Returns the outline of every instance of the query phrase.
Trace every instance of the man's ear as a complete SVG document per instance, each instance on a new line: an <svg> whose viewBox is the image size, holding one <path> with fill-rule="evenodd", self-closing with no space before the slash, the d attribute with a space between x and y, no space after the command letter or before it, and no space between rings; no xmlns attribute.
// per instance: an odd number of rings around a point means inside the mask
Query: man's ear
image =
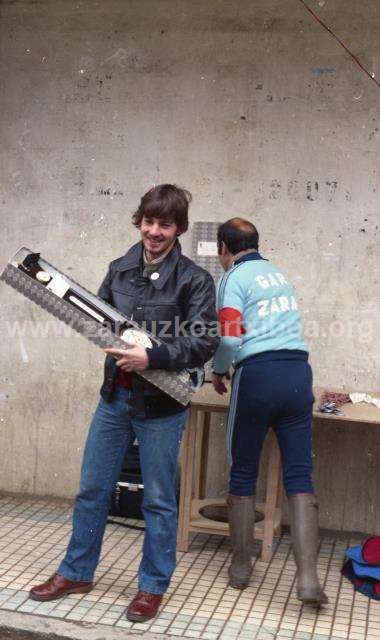
<svg viewBox="0 0 380 640"><path fill-rule="evenodd" d="M224 241L221 241L220 246L220 251L221 255L225 255L229 254L229 250L228 250L227 246Z"/></svg>

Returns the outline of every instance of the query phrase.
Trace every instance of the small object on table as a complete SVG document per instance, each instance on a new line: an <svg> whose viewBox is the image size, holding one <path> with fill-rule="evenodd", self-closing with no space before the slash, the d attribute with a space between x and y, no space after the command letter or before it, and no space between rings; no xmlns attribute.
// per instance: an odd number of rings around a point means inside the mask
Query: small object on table
<svg viewBox="0 0 380 640"><path fill-rule="evenodd" d="M380 408L380 399L372 396L368 394L356 392L357 393L354 393L350 394L350 399L353 404L356 404L362 402L375 405L378 408Z"/></svg>
<svg viewBox="0 0 380 640"><path fill-rule="evenodd" d="M321 405L328 403L334 403L338 407L351 402L350 396L348 393L342 392L324 391L321 397L320 401Z"/></svg>
<svg viewBox="0 0 380 640"><path fill-rule="evenodd" d="M344 405L351 402L349 394L347 393L328 391L324 391L321 397L320 402L318 409L321 413L328 413L333 414L338 416L342 416L345 414L339 408Z"/></svg>
<svg viewBox="0 0 380 640"><path fill-rule="evenodd" d="M321 404L320 405L318 409L321 413L327 413L337 415L339 416L343 416L344 414L339 408L337 404L333 402L325 402Z"/></svg>

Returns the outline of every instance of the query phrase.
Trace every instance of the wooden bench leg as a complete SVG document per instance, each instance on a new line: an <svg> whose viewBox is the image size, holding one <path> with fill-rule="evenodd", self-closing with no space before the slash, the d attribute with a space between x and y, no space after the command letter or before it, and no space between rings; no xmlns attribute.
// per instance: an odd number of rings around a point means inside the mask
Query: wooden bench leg
<svg viewBox="0 0 380 640"><path fill-rule="evenodd" d="M201 425L197 424L196 445L196 452L194 466L194 498L199 499L204 499L206 491L208 454L209 444L211 415L209 411L204 411L200 412L201 418Z"/></svg>
<svg viewBox="0 0 380 640"><path fill-rule="evenodd" d="M280 462L280 468L278 476L277 502L277 507L280 511L281 516L280 520L280 522L282 518L282 514L284 499L284 491L282 475L282 466ZM281 523L279 529L278 534L282 533L281 532Z"/></svg>
<svg viewBox="0 0 380 640"><path fill-rule="evenodd" d="M270 440L268 466L267 481L265 511L264 532L261 556L261 561L268 562L271 560L273 553L273 541L275 526L275 516L276 510L279 500L279 493L281 470L281 463L280 452L274 432L271 429L269 435Z"/></svg>
<svg viewBox="0 0 380 640"><path fill-rule="evenodd" d="M191 505L193 489L194 459L198 411L190 404L188 423L185 430L182 448L181 467L180 499L178 521L177 544L177 550L186 552L188 549L189 531L189 527L191 512Z"/></svg>

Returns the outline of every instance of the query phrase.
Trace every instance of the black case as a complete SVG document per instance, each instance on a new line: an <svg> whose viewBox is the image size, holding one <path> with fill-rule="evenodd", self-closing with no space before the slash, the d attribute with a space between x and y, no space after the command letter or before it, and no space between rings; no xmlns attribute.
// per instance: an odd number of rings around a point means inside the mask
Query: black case
<svg viewBox="0 0 380 640"><path fill-rule="evenodd" d="M133 445L132 449L125 458L123 468L116 486L111 497L111 503L109 513L110 516L144 520L144 517L141 508L144 495L144 487L140 465L139 452L138 445ZM178 481L177 492L177 504L179 501L179 483Z"/></svg>
<svg viewBox="0 0 380 640"><path fill-rule="evenodd" d="M134 445L132 451L128 453L125 459L122 472L121 473L115 489L111 497L111 502L109 514L112 516L144 520L141 508L144 492L144 488L140 466L138 445Z"/></svg>

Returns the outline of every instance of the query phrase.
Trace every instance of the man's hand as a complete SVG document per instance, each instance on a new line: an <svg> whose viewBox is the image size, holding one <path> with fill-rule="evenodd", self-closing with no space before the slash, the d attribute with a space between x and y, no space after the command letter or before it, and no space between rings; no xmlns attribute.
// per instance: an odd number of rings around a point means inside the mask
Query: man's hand
<svg viewBox="0 0 380 640"><path fill-rule="evenodd" d="M126 372L134 372L143 371L148 368L148 357L146 352L146 348L139 345L133 345L135 346L125 349L109 348L105 349L106 353L117 358L116 365Z"/></svg>
<svg viewBox="0 0 380 640"><path fill-rule="evenodd" d="M224 395L223 394L228 392L228 390L224 382L224 377L226 380L230 380L230 376L229 373L225 374L219 374L213 373L212 383L215 391L220 395Z"/></svg>

